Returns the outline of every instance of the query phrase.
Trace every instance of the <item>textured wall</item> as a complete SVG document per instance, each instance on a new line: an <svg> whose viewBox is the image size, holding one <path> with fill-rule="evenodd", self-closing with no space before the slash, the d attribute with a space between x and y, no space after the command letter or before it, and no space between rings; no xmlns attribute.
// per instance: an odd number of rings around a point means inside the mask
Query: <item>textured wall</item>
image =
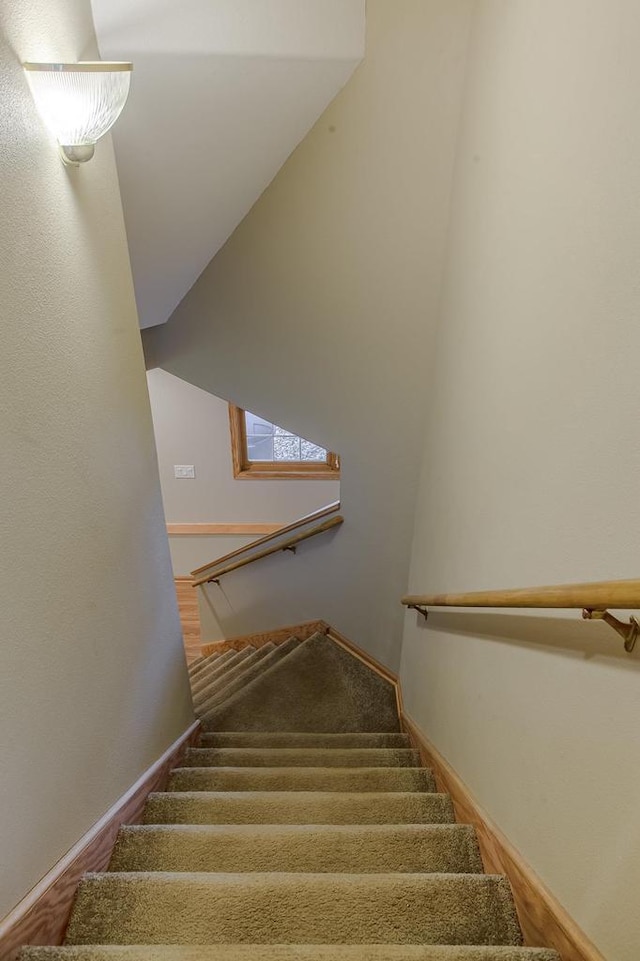
<svg viewBox="0 0 640 961"><path fill-rule="evenodd" d="M228 403L158 368L147 373L165 515L168 523L289 523L340 498L340 481L237 480L233 477L228 409ZM257 535L242 538L217 535L180 536L169 537L175 573L182 574L253 539ZM196 479L175 479L174 464L194 464Z"/></svg>
<svg viewBox="0 0 640 961"><path fill-rule="evenodd" d="M2 343L0 355L0 537L4 564L0 588L0 852L0 916L4 914L111 805L188 725L191 714L160 496L151 422L115 167L110 142L102 142L87 169L66 170L39 121L20 64L24 60L72 60L96 57L89 0L29 0L3 6L0 42L2 209L0 292Z"/></svg>
<svg viewBox="0 0 640 961"><path fill-rule="evenodd" d="M259 577L252 571L230 575L219 598L230 631L235 632L323 616L389 664L398 663L402 620L399 598L406 586L425 402L426 374L431 362L431 334L436 317L451 176L471 6L466 0L370 0L367 7L366 59L184 299L168 324L148 334L150 361L188 381L272 418L340 453L342 460L341 497L346 522L338 533L303 547L297 556L262 562Z"/></svg>
<svg viewBox="0 0 640 961"><path fill-rule="evenodd" d="M412 591L480 589L638 576L640 441L638 359L640 352L640 184L639 65L640 9L631 0L542 2L480 2L473 39L453 199L449 254L438 343L430 438L426 446L410 584ZM640 878L640 764L640 678L637 656L623 655L621 641L602 624L581 622L580 615L538 617L454 612L431 615L426 629L408 614L401 665L406 707L464 779L488 811L609 959L632 961L637 957L640 928L635 896Z"/></svg>

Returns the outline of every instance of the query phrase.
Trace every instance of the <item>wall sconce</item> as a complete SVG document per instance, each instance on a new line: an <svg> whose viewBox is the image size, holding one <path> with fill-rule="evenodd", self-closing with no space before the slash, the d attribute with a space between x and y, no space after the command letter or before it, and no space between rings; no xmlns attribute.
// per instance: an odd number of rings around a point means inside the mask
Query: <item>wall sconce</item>
<svg viewBox="0 0 640 961"><path fill-rule="evenodd" d="M71 63L23 63L37 108L46 126L59 143L62 159L65 164L76 166L93 158L96 141L107 133L119 116L125 104L129 91L132 63L98 61Z"/></svg>

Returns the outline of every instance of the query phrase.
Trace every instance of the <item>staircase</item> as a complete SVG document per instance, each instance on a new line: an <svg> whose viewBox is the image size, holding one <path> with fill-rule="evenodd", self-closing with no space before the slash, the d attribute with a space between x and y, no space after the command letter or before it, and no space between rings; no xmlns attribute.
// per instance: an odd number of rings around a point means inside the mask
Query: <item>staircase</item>
<svg viewBox="0 0 640 961"><path fill-rule="evenodd" d="M85 876L79 887L64 946L24 948L20 961L286 961L560 961L555 951L521 947L521 935L507 879L484 874L474 828L455 823L450 797L436 792L432 773L424 768L400 726L392 685L325 635L308 638L218 654L194 662L190 669L194 701L203 729L199 747L188 749L182 766L172 771L166 792L149 795L142 824L121 828L107 872Z"/></svg>

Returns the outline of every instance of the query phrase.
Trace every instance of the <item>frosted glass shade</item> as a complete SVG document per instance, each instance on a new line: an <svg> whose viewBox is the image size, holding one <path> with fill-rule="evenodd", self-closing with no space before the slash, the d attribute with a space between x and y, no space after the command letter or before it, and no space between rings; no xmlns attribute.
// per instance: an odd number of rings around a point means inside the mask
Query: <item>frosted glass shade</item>
<svg viewBox="0 0 640 961"><path fill-rule="evenodd" d="M44 122L69 159L76 162L93 156L93 146L113 125L122 111L128 95L132 68L132 63L99 61L68 64L54 63L24 63L34 99Z"/></svg>

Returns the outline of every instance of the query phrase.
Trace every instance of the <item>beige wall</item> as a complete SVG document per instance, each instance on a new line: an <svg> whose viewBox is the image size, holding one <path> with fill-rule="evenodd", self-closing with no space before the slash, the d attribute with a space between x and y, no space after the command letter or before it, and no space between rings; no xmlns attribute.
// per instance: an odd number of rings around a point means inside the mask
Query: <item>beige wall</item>
<svg viewBox="0 0 640 961"><path fill-rule="evenodd" d="M227 402L158 368L147 373L165 516L169 523L289 523L340 498L340 481L234 480L232 467L228 407ZM170 545L175 574L183 574L251 540L256 537L198 536L170 536ZM175 479L174 468L175 464L194 464L196 479Z"/></svg>
<svg viewBox="0 0 640 961"><path fill-rule="evenodd" d="M20 64L23 60L75 60L95 56L89 0L27 0L4 5L0 43L2 206L0 294L2 338L0 357L0 533L4 566L0 589L0 815L0 917L26 893L189 724L191 713L162 511L149 408L115 167L110 142L102 142L87 169L65 170L37 117Z"/></svg>
<svg viewBox="0 0 640 961"><path fill-rule="evenodd" d="M441 272L450 183L471 7L465 0L369 0L365 60L179 306L168 324L148 332L149 360L185 380L272 418L342 454L341 500L346 523L336 534L306 545L295 558L278 556L255 571L233 574L225 581L224 616L232 633L323 616L389 664L398 663L402 622L399 598L406 586L426 389Z"/></svg>
<svg viewBox="0 0 640 961"><path fill-rule="evenodd" d="M412 591L480 589L638 576L640 353L640 184L639 63L640 8L630 0L510 2L480 2L473 37L453 199L450 244L437 349L430 435L426 445L410 581ZM566 618L475 614L432 614L425 629L408 614L401 662L406 708L461 775L481 803L611 961L636 961L640 939L636 894L640 880L640 680L638 657L623 654L620 640L602 624L581 622L579 611Z"/></svg>

